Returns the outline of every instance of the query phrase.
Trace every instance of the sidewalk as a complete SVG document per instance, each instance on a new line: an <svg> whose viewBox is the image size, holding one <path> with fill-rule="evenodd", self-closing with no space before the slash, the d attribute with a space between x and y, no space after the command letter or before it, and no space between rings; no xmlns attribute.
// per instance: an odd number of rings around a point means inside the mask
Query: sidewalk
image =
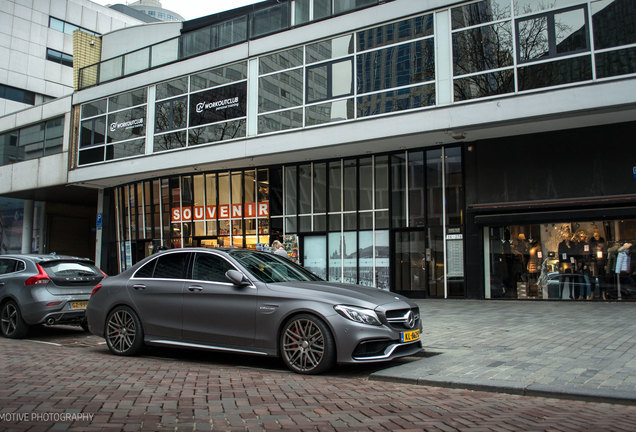
<svg viewBox="0 0 636 432"><path fill-rule="evenodd" d="M596 302L577 301L572 302L491 301L471 300L417 300L420 307L423 323L422 339L425 358L371 374L370 379L406 382L424 385L587 400L636 404L636 303Z"/></svg>

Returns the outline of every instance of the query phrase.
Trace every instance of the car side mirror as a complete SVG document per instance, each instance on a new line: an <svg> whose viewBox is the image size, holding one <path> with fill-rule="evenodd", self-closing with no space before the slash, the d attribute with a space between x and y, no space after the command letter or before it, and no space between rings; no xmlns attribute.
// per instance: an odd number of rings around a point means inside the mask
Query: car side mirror
<svg viewBox="0 0 636 432"><path fill-rule="evenodd" d="M240 272L236 270L228 270L225 275L228 280L233 284L237 286L245 286L249 285L249 282L245 276Z"/></svg>

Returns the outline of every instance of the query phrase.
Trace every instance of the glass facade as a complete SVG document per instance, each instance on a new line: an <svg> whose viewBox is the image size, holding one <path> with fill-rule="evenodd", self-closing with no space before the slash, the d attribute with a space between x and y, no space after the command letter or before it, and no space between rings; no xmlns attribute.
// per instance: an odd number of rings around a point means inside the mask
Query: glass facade
<svg viewBox="0 0 636 432"><path fill-rule="evenodd" d="M489 280L486 289L486 298L543 299L559 300L624 299L636 300L636 282L633 269L634 247L636 243L636 219L568 222L557 221L553 223L515 225L487 228L489 236L489 256L487 260Z"/></svg>
<svg viewBox="0 0 636 432"><path fill-rule="evenodd" d="M214 247L236 247L268 250L275 239L285 242L291 258L328 280L365 285L407 293L413 296L464 296L462 240L457 244L451 241L462 237L463 185L460 147L449 147L441 149L401 152L391 154L231 171L223 171L156 179L117 187L114 192L117 226L117 248L121 270L159 249L191 246ZM457 234L447 240L442 234L445 230ZM445 207L444 198L452 204Z"/></svg>
<svg viewBox="0 0 636 432"><path fill-rule="evenodd" d="M0 165L6 165L21 161L33 159L62 152L63 144L64 122L64 117L59 117L50 120L0 134Z"/></svg>

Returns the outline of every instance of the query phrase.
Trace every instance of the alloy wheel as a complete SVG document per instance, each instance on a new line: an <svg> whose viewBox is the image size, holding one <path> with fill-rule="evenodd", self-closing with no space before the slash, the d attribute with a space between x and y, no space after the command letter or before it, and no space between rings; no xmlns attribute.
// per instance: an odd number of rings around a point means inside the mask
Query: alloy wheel
<svg viewBox="0 0 636 432"><path fill-rule="evenodd" d="M324 332L314 321L306 318L301 318L291 321L286 327L282 339L282 353L287 364L295 371L306 373L311 373L319 367L323 361L326 349Z"/></svg>
<svg viewBox="0 0 636 432"><path fill-rule="evenodd" d="M120 309L115 311L111 314L107 324L106 338L109 346L116 354L127 354L136 346L137 330L138 328L136 320L131 313L124 309Z"/></svg>
<svg viewBox="0 0 636 432"><path fill-rule="evenodd" d="M3 307L2 312L1 319L2 333L7 336L10 336L14 334L17 328L18 312L17 308L12 303L8 303Z"/></svg>

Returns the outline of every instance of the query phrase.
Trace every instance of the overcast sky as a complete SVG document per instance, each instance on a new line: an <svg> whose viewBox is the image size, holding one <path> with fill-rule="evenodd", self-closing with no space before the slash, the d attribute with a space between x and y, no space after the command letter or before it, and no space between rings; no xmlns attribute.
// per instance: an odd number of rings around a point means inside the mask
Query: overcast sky
<svg viewBox="0 0 636 432"><path fill-rule="evenodd" d="M162 7L177 13L188 20L243 6L250 4L256 3L263 0L161 0ZM136 0L92 0L93 2L104 5L110 5L119 3L124 4L131 4Z"/></svg>

